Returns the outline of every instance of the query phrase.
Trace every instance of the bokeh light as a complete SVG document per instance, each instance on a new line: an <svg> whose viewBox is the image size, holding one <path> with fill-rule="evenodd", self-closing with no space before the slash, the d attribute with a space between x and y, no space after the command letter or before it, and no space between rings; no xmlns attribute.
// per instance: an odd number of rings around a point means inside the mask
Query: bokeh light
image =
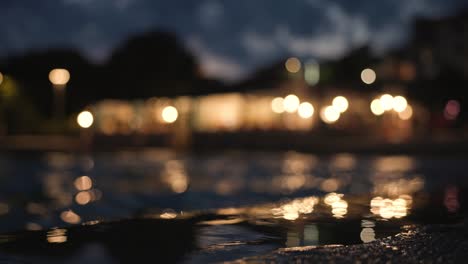
<svg viewBox="0 0 468 264"><path fill-rule="evenodd" d="M74 182L74 185L77 190L82 191L88 190L92 188L92 181L90 177L86 176L79 176L81 177L76 178Z"/></svg>
<svg viewBox="0 0 468 264"><path fill-rule="evenodd" d="M394 218L401 218L407 215L410 204L412 200L411 196L407 195L401 195L397 198L392 200L387 198L385 199L379 196L373 198L370 202L371 212L374 214L379 215L383 218L387 219Z"/></svg>
<svg viewBox="0 0 468 264"><path fill-rule="evenodd" d="M70 79L70 74L68 70L64 69L54 69L50 71L49 75L49 79L52 84L60 86L66 85Z"/></svg>
<svg viewBox="0 0 468 264"><path fill-rule="evenodd" d="M295 112L298 109L300 102L299 98L295 95L294 94L290 94L285 97L283 101L283 107L286 112L291 113Z"/></svg>
<svg viewBox="0 0 468 264"><path fill-rule="evenodd" d="M76 193L75 199L76 203L80 204L81 205L85 205L92 201L92 196L90 192L88 191L82 191L77 194Z"/></svg>
<svg viewBox="0 0 468 264"><path fill-rule="evenodd" d="M338 96L334 98L332 102L332 106L338 111L341 113L345 112L348 109L349 105L348 101L345 97L341 96Z"/></svg>
<svg viewBox="0 0 468 264"><path fill-rule="evenodd" d="M172 123L176 121L178 117L178 113L177 109L173 106L167 106L163 109L162 113L162 117L164 121L164 122L168 123Z"/></svg>
<svg viewBox="0 0 468 264"><path fill-rule="evenodd" d="M3 80L3 75L0 71L0 86L2 84Z"/></svg>
<svg viewBox="0 0 468 264"><path fill-rule="evenodd" d="M370 107L371 111L374 115L378 116L382 115L385 111L381 103L380 99L375 99L371 102Z"/></svg>
<svg viewBox="0 0 468 264"><path fill-rule="evenodd" d="M274 208L271 210L274 216L281 217L287 220L296 220L300 214L308 214L314 211L314 206L318 203L318 199L315 197L307 197L305 198L300 198L284 204L279 207Z"/></svg>
<svg viewBox="0 0 468 264"><path fill-rule="evenodd" d="M188 187L188 183L187 178L183 175L179 175L178 177L174 177L173 181L170 184L170 185L172 189L175 193L182 193L186 191Z"/></svg>
<svg viewBox="0 0 468 264"><path fill-rule="evenodd" d="M376 75L375 71L369 68L365 68L361 73L361 79L364 83L369 84L370 84L374 83L376 79Z"/></svg>
<svg viewBox="0 0 468 264"><path fill-rule="evenodd" d="M171 160L166 163L165 170L163 175L163 179L169 186L173 192L178 193L182 193L186 191L188 187L189 182L184 165L181 161L177 160Z"/></svg>
<svg viewBox="0 0 468 264"><path fill-rule="evenodd" d="M292 58L287 59L285 63L285 67L288 72L292 73L296 73L300 71L301 67L301 63L299 59L294 57L290 57Z"/></svg>
<svg viewBox="0 0 468 264"><path fill-rule="evenodd" d="M334 192L327 194L324 198L324 203L330 206L334 203L340 200L343 195L344 194L338 194Z"/></svg>
<svg viewBox="0 0 468 264"><path fill-rule="evenodd" d="M386 111L391 110L393 107L393 96L389 94L384 94L380 97L380 101L382 108Z"/></svg>
<svg viewBox="0 0 468 264"><path fill-rule="evenodd" d="M283 101L285 100L281 97L275 97L271 102L271 108L274 113L278 113L279 114L284 112L285 110L283 106Z"/></svg>
<svg viewBox="0 0 468 264"><path fill-rule="evenodd" d="M446 105L444 109L444 117L448 120L455 120L458 116L460 112L460 103L456 100L449 100Z"/></svg>
<svg viewBox="0 0 468 264"><path fill-rule="evenodd" d="M47 232L47 241L50 243L63 243L67 241L66 230L67 229L62 229L56 228L58 229L52 229Z"/></svg>
<svg viewBox="0 0 468 264"><path fill-rule="evenodd" d="M366 228L363 228L360 234L360 236L361 240L365 243L371 242L375 240L375 233L374 229L369 227L364 227Z"/></svg>
<svg viewBox="0 0 468 264"><path fill-rule="evenodd" d="M348 203L342 198L344 194L340 194L332 192L332 193L327 194L324 198L324 203L331 207L332 215L336 218L340 218L345 217L343 216L347 214Z"/></svg>
<svg viewBox="0 0 468 264"><path fill-rule="evenodd" d="M304 77L305 81L310 85L315 85L319 82L320 76L320 68L319 64L315 61L310 61L305 64Z"/></svg>
<svg viewBox="0 0 468 264"><path fill-rule="evenodd" d="M333 178L331 178L323 180L320 186L323 191L327 192L331 192L335 191L339 188L339 184L340 184L338 180Z"/></svg>
<svg viewBox="0 0 468 264"><path fill-rule="evenodd" d="M404 111L406 108L408 104L406 98L405 98L402 96L395 96L393 99L393 107L392 105L393 110L399 113Z"/></svg>
<svg viewBox="0 0 468 264"><path fill-rule="evenodd" d="M411 118L413 114L413 110L411 106L409 104L403 111L398 113L399 118L403 120L407 120Z"/></svg>
<svg viewBox="0 0 468 264"><path fill-rule="evenodd" d="M300 117L306 119L312 117L314 113L314 108L312 104L308 102L304 102L300 104L298 109L298 113Z"/></svg>
<svg viewBox="0 0 468 264"><path fill-rule="evenodd" d="M77 122L79 126L83 128L87 128L91 127L94 121L94 118L91 112L87 111L82 111L77 117Z"/></svg>
<svg viewBox="0 0 468 264"><path fill-rule="evenodd" d="M330 124L335 122L339 119L340 115L340 112L336 110L333 106L327 106L321 109L320 115L321 119L326 123Z"/></svg>
<svg viewBox="0 0 468 264"><path fill-rule="evenodd" d="M77 224L81 222L81 220L80 216L76 214L76 213L71 210L66 210L68 211L64 211L60 214L60 218L65 222L72 224Z"/></svg>
<svg viewBox="0 0 468 264"><path fill-rule="evenodd" d="M161 215L160 213L160 218L165 219L173 219L177 217L177 213L172 209L165 209Z"/></svg>
<svg viewBox="0 0 468 264"><path fill-rule="evenodd" d="M340 218L344 217L347 213L348 203L344 200L341 199L333 203L332 204L332 213L335 218Z"/></svg>

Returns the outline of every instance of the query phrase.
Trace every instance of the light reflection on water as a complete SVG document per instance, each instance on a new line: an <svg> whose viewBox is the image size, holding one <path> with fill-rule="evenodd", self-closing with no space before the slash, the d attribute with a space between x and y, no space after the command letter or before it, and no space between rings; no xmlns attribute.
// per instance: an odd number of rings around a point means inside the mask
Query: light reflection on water
<svg viewBox="0 0 468 264"><path fill-rule="evenodd" d="M308 197L306 198L296 199L290 202L284 204L279 207L273 208L272 211L273 215L281 217L288 220L296 220L300 214L308 214L312 213L315 205L319 200L315 197Z"/></svg>
<svg viewBox="0 0 468 264"><path fill-rule="evenodd" d="M397 198L392 200L387 198L385 199L379 196L373 198L370 202L371 209L370 210L373 214L381 216L383 218L389 219L390 218L401 218L407 215L410 208L411 208L412 198L410 195L401 195Z"/></svg>
<svg viewBox="0 0 468 264"><path fill-rule="evenodd" d="M78 223L99 223L103 220L110 220L138 216L153 212L153 218L174 221L205 212L213 213L226 218L203 221L205 233L220 232L219 226L236 225L232 230L238 230L243 222L258 226L275 224L286 228L285 234L274 234L285 239L281 246L292 247L333 243L333 234L351 232L344 227L333 230L325 222L345 225L349 221L357 221L352 227L355 232L350 243L369 242L386 234L378 229L388 221L402 221L411 214L417 204L416 199L431 188L443 188L444 203L447 213L456 213L460 206L458 199L461 190L455 185L462 174L464 161L432 161L406 156L361 156L346 154L320 157L315 155L292 152L280 153L232 153L221 155L182 155L167 151L148 150L136 152L100 153L91 156L51 153L38 157L0 157L7 166L0 168L0 220L2 232L21 229L34 230L48 229L47 242L52 243L66 243L69 239L66 234L66 229L50 229ZM237 240L224 239L222 247L240 246ZM447 172L441 178L439 172Z"/></svg>
<svg viewBox="0 0 468 264"><path fill-rule="evenodd" d="M66 234L67 230L65 229L60 229L56 228L58 229L52 229L47 232L47 241L50 243L63 243L67 241L67 237Z"/></svg>

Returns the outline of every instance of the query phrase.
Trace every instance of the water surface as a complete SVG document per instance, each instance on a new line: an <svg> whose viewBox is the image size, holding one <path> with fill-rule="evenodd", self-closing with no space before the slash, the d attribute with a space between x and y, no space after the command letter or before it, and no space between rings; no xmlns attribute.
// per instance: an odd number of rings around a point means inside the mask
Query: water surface
<svg viewBox="0 0 468 264"><path fill-rule="evenodd" d="M344 154L321 156L294 152L274 153L256 153L234 152L221 154L183 154L162 150L149 149L141 151L83 154L51 153L24 155L2 154L0 158L0 234L0 256L9 260L33 260L37 262L78 262L89 261L102 263L129 262L148 257L174 262L202 262L224 261L265 254L279 248L304 246L364 243L398 233L404 225L443 222L455 222L464 216L464 191L467 187L465 176L468 166L463 157L367 156Z"/></svg>

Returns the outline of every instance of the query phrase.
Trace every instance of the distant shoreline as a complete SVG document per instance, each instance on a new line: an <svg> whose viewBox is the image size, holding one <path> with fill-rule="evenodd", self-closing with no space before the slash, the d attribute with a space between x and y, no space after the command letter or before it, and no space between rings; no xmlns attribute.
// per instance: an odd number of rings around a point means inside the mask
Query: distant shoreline
<svg viewBox="0 0 468 264"><path fill-rule="evenodd" d="M107 136L97 135L92 138L84 138L79 136L47 135L32 135L10 136L0 138L0 152L109 152L125 150L141 150L147 148L161 148L184 152L213 152L222 150L259 151L295 151L322 154L347 153L368 154L405 154L428 155L468 155L468 138L442 139L428 138L409 141L402 143L391 143L364 137L337 136L323 137L314 136L306 133L286 134L262 133L258 134L252 133L220 133L218 134L198 134L193 136L190 145L179 145L167 135L137 135Z"/></svg>

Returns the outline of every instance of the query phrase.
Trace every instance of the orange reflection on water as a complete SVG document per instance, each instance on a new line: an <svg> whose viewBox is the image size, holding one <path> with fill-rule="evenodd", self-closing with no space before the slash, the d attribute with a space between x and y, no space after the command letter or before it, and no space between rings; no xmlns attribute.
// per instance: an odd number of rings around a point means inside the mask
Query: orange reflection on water
<svg viewBox="0 0 468 264"><path fill-rule="evenodd" d="M27 229L25 230L35 231L42 230L42 226L36 223L30 222L28 222L25 227Z"/></svg>
<svg viewBox="0 0 468 264"><path fill-rule="evenodd" d="M363 228L360 234L360 237L363 242L366 243L370 242L375 240L375 230L374 232L375 223L369 220L362 220L361 223L361 227Z"/></svg>
<svg viewBox="0 0 468 264"><path fill-rule="evenodd" d="M50 243L63 243L67 241L66 230L67 229L52 229L47 232L47 241Z"/></svg>
<svg viewBox="0 0 468 264"><path fill-rule="evenodd" d="M236 177L237 176L236 171L232 170L233 175L225 175L225 179L221 179L216 183L214 185L214 189L217 194L224 195L231 195L236 193L240 191L244 186L244 179Z"/></svg>
<svg viewBox="0 0 468 264"><path fill-rule="evenodd" d="M72 197L69 190L65 189L66 183L68 176L66 173L61 173L55 172L53 173L49 173L45 175L44 182L44 189L45 193L57 206L62 207L69 206L72 201Z"/></svg>
<svg viewBox="0 0 468 264"><path fill-rule="evenodd" d="M82 176L77 178L76 178L74 182L74 185L77 190L82 191L88 190L92 188L92 181L90 177L86 176Z"/></svg>
<svg viewBox="0 0 468 264"><path fill-rule="evenodd" d="M184 165L181 161L175 160L171 160L166 163L165 170L163 176L163 181L165 181L169 186L173 192L178 193L182 193L186 191L188 187L188 177L187 177Z"/></svg>
<svg viewBox="0 0 468 264"><path fill-rule="evenodd" d="M336 191L339 187L339 185L340 183L338 179L330 178L331 179L326 179L323 181L322 182L320 186L323 191L327 192L331 192Z"/></svg>
<svg viewBox="0 0 468 264"><path fill-rule="evenodd" d="M344 217L347 213L348 204L343 198L342 200L343 194L338 194L333 192L326 195L324 199L325 204L326 204L332 208L332 213L335 218L340 218Z"/></svg>
<svg viewBox="0 0 468 264"><path fill-rule="evenodd" d="M314 197L307 197L305 198L296 199L292 201L282 205L279 207L273 208L272 211L273 215L289 220L296 220L300 214L308 214L314 211L314 205L318 203L318 198Z"/></svg>
<svg viewBox="0 0 468 264"><path fill-rule="evenodd" d="M177 213L174 210L170 209L166 209L161 215L160 213L160 218L167 219L173 219L177 217Z"/></svg>
<svg viewBox="0 0 468 264"><path fill-rule="evenodd" d="M78 204L83 205L85 205L92 201L92 197L91 192L87 191L81 191L75 196L75 200Z"/></svg>
<svg viewBox="0 0 468 264"><path fill-rule="evenodd" d="M412 202L411 196L407 195L401 195L397 198L392 200L387 198L385 199L379 196L373 198L370 203L372 213L380 216L387 219L394 218L401 218L407 215L409 209Z"/></svg>
<svg viewBox="0 0 468 264"><path fill-rule="evenodd" d="M340 200L343 195L344 194L338 194L333 192L328 194L324 197L324 203L330 206L334 203Z"/></svg>
<svg viewBox="0 0 468 264"><path fill-rule="evenodd" d="M291 175L283 178L282 184L283 188L287 189L291 191L297 190L301 188L304 184L306 180L305 176L302 174L298 174L296 175Z"/></svg>
<svg viewBox="0 0 468 264"><path fill-rule="evenodd" d="M375 232L373 228L363 228L360 234L360 237L363 242L366 243L370 242L375 240Z"/></svg>
<svg viewBox="0 0 468 264"><path fill-rule="evenodd" d="M421 190L424 186L425 182L421 177L417 176L411 179L399 178L401 179L393 179L381 178L375 180L374 193L380 194L382 195L386 195L390 197L395 197L402 194L411 194Z"/></svg>
<svg viewBox="0 0 468 264"><path fill-rule="evenodd" d="M387 172L403 171L402 172L408 171L414 168L414 159L410 157L406 156L390 156L388 157L383 157L376 159L375 163L375 167L378 171Z"/></svg>
<svg viewBox="0 0 468 264"><path fill-rule="evenodd" d="M302 188L307 185L311 185L314 177L310 173L311 169L315 166L318 161L316 157L308 155L304 155L293 152L288 152L282 165L282 175L277 176L273 180L273 187L279 191L292 192Z"/></svg>
<svg viewBox="0 0 468 264"><path fill-rule="evenodd" d="M231 207L229 208L223 208L216 210L217 214L222 215L237 215L241 214L245 212L245 209L243 208L237 208Z"/></svg>
<svg viewBox="0 0 468 264"><path fill-rule="evenodd" d="M81 220L80 216L75 213L71 210L67 210L69 211L64 211L60 214L60 218L65 222L72 224L76 224L80 222Z"/></svg>
<svg viewBox="0 0 468 264"><path fill-rule="evenodd" d="M350 170L354 169L357 163L356 157L354 155L345 153L334 155L330 162L331 163L330 165L332 169L337 170Z"/></svg>

